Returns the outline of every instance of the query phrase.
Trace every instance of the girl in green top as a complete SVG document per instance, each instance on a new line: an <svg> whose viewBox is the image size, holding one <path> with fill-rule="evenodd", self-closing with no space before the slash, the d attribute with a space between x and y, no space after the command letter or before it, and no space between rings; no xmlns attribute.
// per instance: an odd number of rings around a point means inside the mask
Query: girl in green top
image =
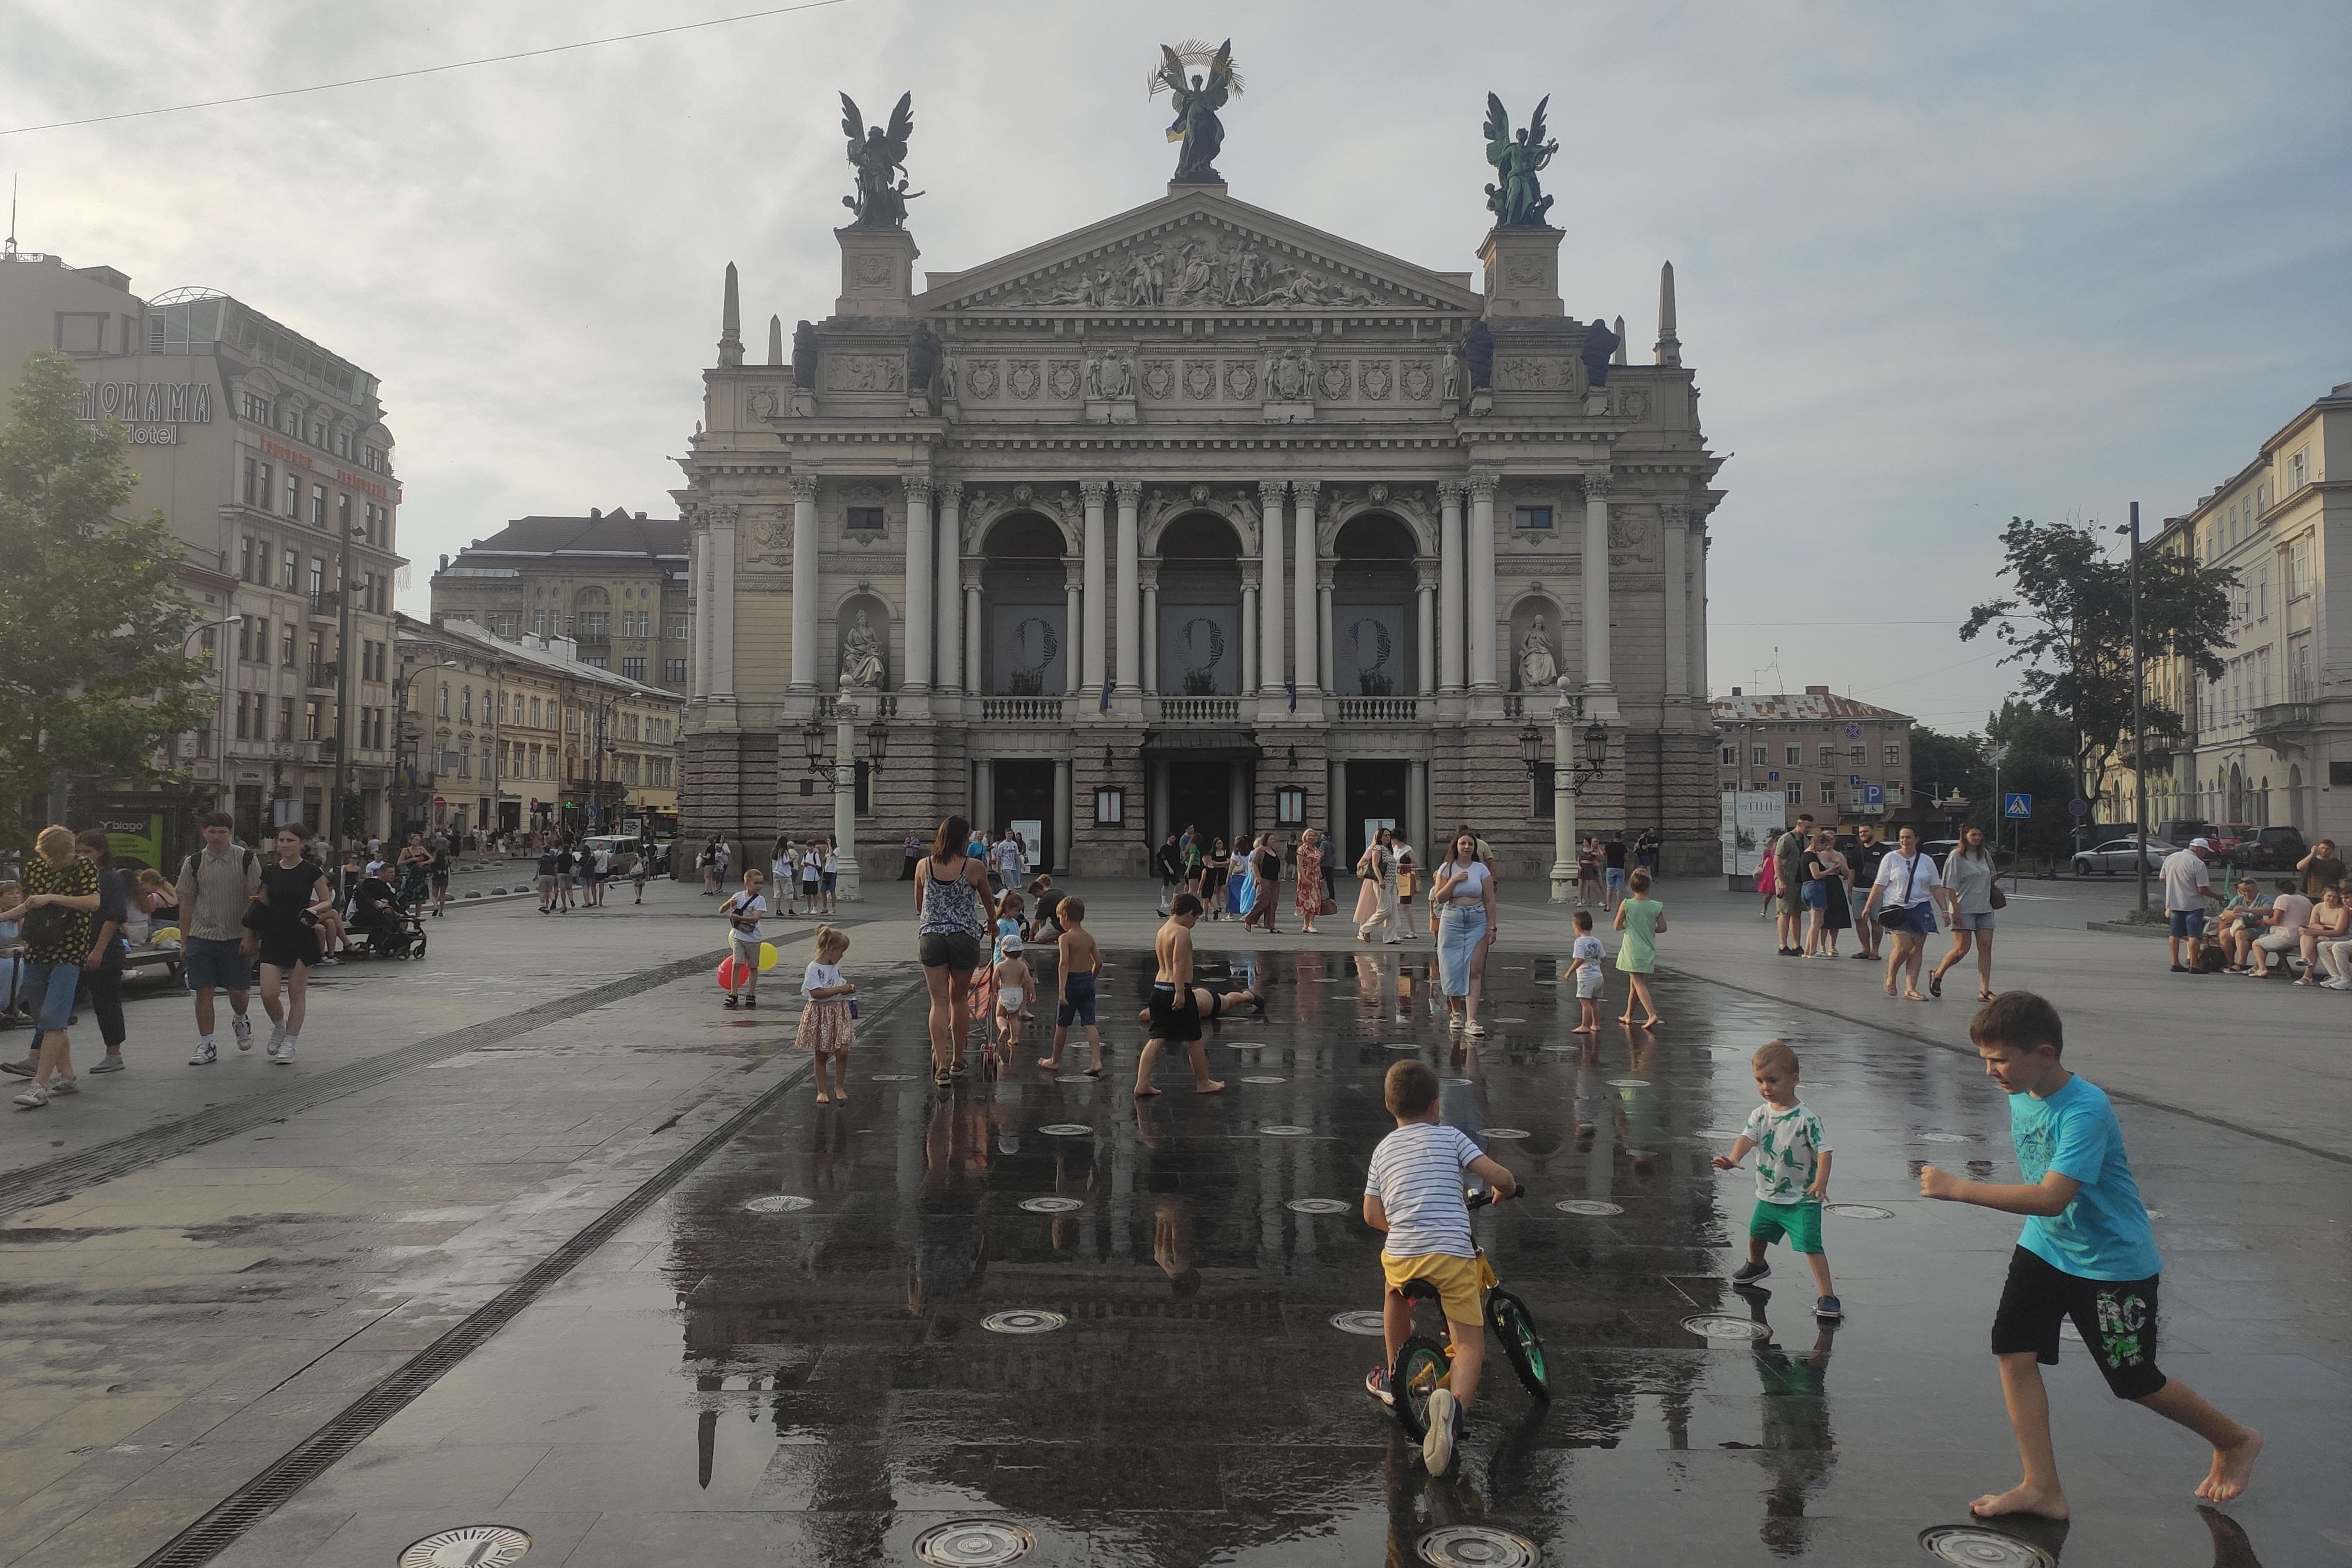
<svg viewBox="0 0 2352 1568"><path fill-rule="evenodd" d="M1619 904L1613 928L1623 933L1615 965L1629 976L1630 989L1626 1011L1619 1021L1631 1026L1634 1022L1633 1008L1637 1002L1645 1011L1643 1027L1654 1027L1663 1023L1648 988L1646 978L1655 965L1655 936L1667 931L1662 903L1648 897L1653 879L1646 869L1635 869L1629 879L1630 896Z"/></svg>

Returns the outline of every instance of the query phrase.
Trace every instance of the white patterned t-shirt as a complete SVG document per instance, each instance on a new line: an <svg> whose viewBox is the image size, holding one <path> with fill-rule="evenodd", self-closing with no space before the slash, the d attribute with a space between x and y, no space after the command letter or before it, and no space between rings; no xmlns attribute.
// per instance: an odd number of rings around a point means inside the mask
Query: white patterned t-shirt
<svg viewBox="0 0 2352 1568"><path fill-rule="evenodd" d="M1781 1112L1767 1102L1759 1104L1746 1122L1742 1134L1755 1145L1757 1197L1759 1201L1786 1205L1802 1203L1818 1170L1820 1155L1832 1151L1819 1118L1801 1101Z"/></svg>

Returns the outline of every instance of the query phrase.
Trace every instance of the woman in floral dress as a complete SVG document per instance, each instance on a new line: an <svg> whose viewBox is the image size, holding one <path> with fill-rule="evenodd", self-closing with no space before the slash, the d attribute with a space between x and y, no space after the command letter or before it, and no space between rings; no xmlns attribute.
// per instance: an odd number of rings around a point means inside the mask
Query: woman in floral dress
<svg viewBox="0 0 2352 1568"><path fill-rule="evenodd" d="M1303 833L1296 856L1297 873L1295 908L1307 934L1315 931L1315 921L1321 912L1321 903L1325 894L1322 840L1318 830L1308 828Z"/></svg>

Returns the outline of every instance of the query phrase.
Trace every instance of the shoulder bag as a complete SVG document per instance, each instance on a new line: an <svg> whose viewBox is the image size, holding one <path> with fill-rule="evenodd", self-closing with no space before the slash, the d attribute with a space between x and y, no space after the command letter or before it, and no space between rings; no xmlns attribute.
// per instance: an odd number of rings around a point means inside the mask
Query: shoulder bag
<svg viewBox="0 0 2352 1568"><path fill-rule="evenodd" d="M1907 913L1917 866L1923 851L1913 856L1906 869L1903 904L1881 909L1874 917L1881 927L1891 931L1901 931L1907 927L1908 917Z"/></svg>

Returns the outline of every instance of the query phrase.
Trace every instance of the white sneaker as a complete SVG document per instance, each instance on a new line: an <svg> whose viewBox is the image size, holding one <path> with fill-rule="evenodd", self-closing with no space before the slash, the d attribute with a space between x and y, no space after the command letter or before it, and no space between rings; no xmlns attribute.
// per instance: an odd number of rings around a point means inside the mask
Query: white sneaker
<svg viewBox="0 0 2352 1568"><path fill-rule="evenodd" d="M200 1041L194 1055L189 1059L189 1065L201 1067L215 1064L218 1058L217 1047L212 1041Z"/></svg>
<svg viewBox="0 0 2352 1568"><path fill-rule="evenodd" d="M1441 1387L1431 1393L1427 1405L1428 1427L1423 1442L1423 1451L1426 1470L1433 1476L1443 1476L1452 1465L1459 1422L1459 1402L1449 1389Z"/></svg>
<svg viewBox="0 0 2352 1568"><path fill-rule="evenodd" d="M286 1032L282 1025L274 1026L267 1048L267 1054L274 1058L284 1043L286 1036Z"/></svg>
<svg viewBox="0 0 2352 1568"><path fill-rule="evenodd" d="M61 1074L56 1074L47 1088L53 1096L76 1094L80 1091L77 1077Z"/></svg>
<svg viewBox="0 0 2352 1568"><path fill-rule="evenodd" d="M249 1019L242 1015L232 1015L232 1027L238 1050L247 1052L252 1048L253 1032Z"/></svg>
<svg viewBox="0 0 2352 1568"><path fill-rule="evenodd" d="M291 1065L295 1058L296 1048L292 1041L281 1040L273 1045L270 1054L270 1059L278 1065Z"/></svg>
<svg viewBox="0 0 2352 1568"><path fill-rule="evenodd" d="M13 1103L20 1109L31 1110L47 1107L51 1098L48 1089L37 1083L27 1085L25 1090L14 1098Z"/></svg>

